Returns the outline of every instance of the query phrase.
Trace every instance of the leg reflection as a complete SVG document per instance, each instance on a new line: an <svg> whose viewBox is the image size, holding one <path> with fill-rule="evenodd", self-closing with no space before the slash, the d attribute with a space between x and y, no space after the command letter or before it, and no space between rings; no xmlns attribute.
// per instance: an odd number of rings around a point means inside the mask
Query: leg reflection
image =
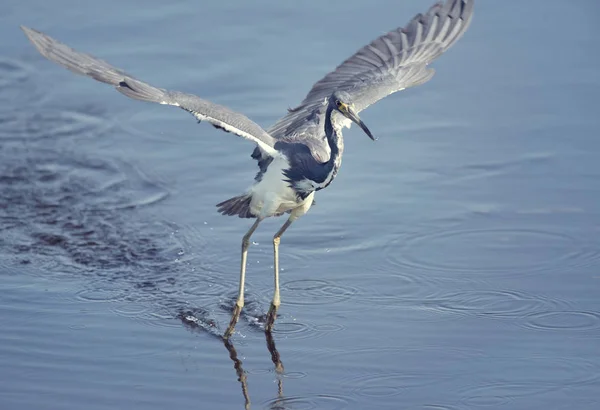
<svg viewBox="0 0 600 410"><path fill-rule="evenodd" d="M224 344L228 351L230 357L234 364L234 368L238 377L238 381L241 383L242 391L244 397L245 403L245 410L250 410L250 399L248 391L247 378L246 372L243 369L241 360L238 357L237 352L231 341L227 338L223 339Z"/></svg>
<svg viewBox="0 0 600 410"><path fill-rule="evenodd" d="M267 347L271 355L271 358L274 365L276 371L278 375L282 375L284 371L284 367L274 341L272 332L265 332Z"/></svg>
<svg viewBox="0 0 600 410"><path fill-rule="evenodd" d="M282 408L284 396L283 395L283 379L284 367L274 341L273 337L272 332L266 330L265 335L268 349L271 355L271 359L274 365L277 376L278 390L278 395L271 408L276 409Z"/></svg>
<svg viewBox="0 0 600 410"><path fill-rule="evenodd" d="M226 348L233 363L237 378L241 385L243 395L245 404L245 410L249 410L251 405L248 387L247 374L243 369L243 365L231 340L223 337L218 334L218 329L212 319L208 318L208 312L203 309L184 310L182 309L177 316L189 331L215 336L221 340ZM277 397L272 403L271 408L279 410L284 409L285 401L283 394L283 376L284 368L280 354L277 350L273 336L271 332L265 332L266 342L277 377L278 390Z"/></svg>
<svg viewBox="0 0 600 410"><path fill-rule="evenodd" d="M239 382L240 382L245 403L245 410L249 410L251 402L248 390L247 375L242 366L242 362L239 358L236 350L231 340L227 338L223 338L224 345L228 351L230 357L233 362L234 366ZM277 376L278 388L278 395L273 408L282 408L277 406L283 403L283 377L284 367L281 361L280 355L277 349L271 332L265 332L267 347L271 355L271 359L274 365Z"/></svg>

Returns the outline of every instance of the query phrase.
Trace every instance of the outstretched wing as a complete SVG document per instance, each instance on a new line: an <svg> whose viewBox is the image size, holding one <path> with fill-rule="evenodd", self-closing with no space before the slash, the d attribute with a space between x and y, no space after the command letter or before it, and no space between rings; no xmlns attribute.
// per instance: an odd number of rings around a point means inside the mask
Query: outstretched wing
<svg viewBox="0 0 600 410"><path fill-rule="evenodd" d="M77 51L38 31L22 26L23 30L29 39L43 56L75 73L88 76L98 81L112 85L121 93L131 98L135 99L180 107L194 115L200 121L206 121L218 128L237 135L254 142L268 155L275 156L277 151L273 148L276 141L258 125L245 116L227 108L202 99L195 95L158 88L136 79L123 71L95 57Z"/></svg>
<svg viewBox="0 0 600 410"><path fill-rule="evenodd" d="M436 3L424 14L418 14L405 27L394 30L380 37L361 49L314 85L301 104L291 111L268 130L276 139L287 135L320 132L312 123L319 122L324 110L323 102L336 90L345 91L349 93L358 112L388 95L407 88L425 83L433 77L434 70L426 67L455 43L464 33L472 20L474 0L448 0L444 3Z"/></svg>

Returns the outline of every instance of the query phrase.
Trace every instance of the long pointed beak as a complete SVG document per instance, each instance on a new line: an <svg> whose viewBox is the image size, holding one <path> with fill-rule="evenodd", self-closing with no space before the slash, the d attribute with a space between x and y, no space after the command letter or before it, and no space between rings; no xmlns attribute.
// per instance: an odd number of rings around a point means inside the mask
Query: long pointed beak
<svg viewBox="0 0 600 410"><path fill-rule="evenodd" d="M365 124L354 111L353 109L348 106L346 106L346 113L345 113L347 117L355 123L368 135L371 140L375 141L374 137L368 128Z"/></svg>

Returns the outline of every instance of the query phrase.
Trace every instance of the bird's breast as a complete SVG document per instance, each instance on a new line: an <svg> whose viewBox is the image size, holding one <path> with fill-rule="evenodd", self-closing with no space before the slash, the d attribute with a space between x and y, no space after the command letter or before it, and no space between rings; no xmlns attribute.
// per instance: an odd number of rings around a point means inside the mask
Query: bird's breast
<svg viewBox="0 0 600 410"><path fill-rule="evenodd" d="M284 171L290 168L290 164L286 157L282 156L274 159L268 166L263 174L261 179L254 184L251 189L252 200L251 201L251 210L255 215L272 216L296 208L302 203L302 199L298 198L296 190L287 182Z"/></svg>

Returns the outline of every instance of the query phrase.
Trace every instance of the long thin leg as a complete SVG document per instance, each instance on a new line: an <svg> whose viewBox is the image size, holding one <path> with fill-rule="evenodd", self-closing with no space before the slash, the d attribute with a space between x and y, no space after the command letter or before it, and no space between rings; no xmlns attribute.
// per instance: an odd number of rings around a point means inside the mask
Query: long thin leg
<svg viewBox="0 0 600 410"><path fill-rule="evenodd" d="M274 236L273 240L274 250L274 297L267 315L265 326L265 331L270 332L272 329L276 316L277 311L280 304L279 277L279 246L282 235L291 224L295 218L293 220L291 215L280 229Z"/></svg>
<svg viewBox="0 0 600 410"><path fill-rule="evenodd" d="M263 218L258 218L255 222L244 236L242 242L241 262L240 271L240 275L238 296L230 323L224 335L225 339L229 338L233 332L240 315L242 309L244 305L244 297L245 277L247 254L250 241L250 238L259 225Z"/></svg>

